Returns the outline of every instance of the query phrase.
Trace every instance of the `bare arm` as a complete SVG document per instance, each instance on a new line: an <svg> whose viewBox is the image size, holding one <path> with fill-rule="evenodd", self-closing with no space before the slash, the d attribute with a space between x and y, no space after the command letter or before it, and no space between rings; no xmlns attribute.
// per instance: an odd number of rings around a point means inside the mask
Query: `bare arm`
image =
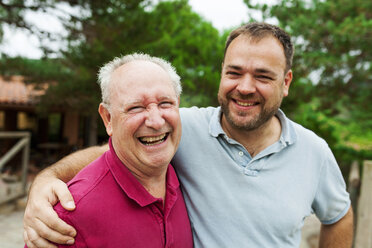
<svg viewBox="0 0 372 248"><path fill-rule="evenodd" d="M58 161L54 164L42 171L38 176L54 177L59 179L63 181L63 182L67 182L73 178L79 171L92 162L100 156L109 149L107 144L101 146L97 146L91 147L78 151L67 156Z"/></svg>
<svg viewBox="0 0 372 248"><path fill-rule="evenodd" d="M337 222L333 224L329 225L322 225L321 228L319 244L319 248L348 248L352 247L353 235L353 215L352 208L350 207L347 214L341 219Z"/></svg>
<svg viewBox="0 0 372 248"><path fill-rule="evenodd" d="M60 219L53 209L53 207L59 200L65 209L69 210L73 210L75 206L73 199L65 183L73 178L80 170L100 156L108 149L108 145L92 147L73 153L47 168L42 171L35 179L30 190L24 217L24 240L29 248L38 247L56 247L47 240L61 244L72 244L74 241L73 237L76 235L75 229Z"/></svg>

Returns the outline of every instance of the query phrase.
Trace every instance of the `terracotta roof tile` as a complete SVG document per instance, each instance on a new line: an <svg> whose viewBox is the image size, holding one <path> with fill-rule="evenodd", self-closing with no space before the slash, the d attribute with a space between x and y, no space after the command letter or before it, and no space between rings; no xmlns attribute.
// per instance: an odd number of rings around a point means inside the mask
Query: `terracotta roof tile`
<svg viewBox="0 0 372 248"><path fill-rule="evenodd" d="M40 90L39 87L37 89L35 84L26 84L24 81L24 77L20 76L4 77L0 76L0 105L36 105L38 96L44 94L47 87L45 84Z"/></svg>

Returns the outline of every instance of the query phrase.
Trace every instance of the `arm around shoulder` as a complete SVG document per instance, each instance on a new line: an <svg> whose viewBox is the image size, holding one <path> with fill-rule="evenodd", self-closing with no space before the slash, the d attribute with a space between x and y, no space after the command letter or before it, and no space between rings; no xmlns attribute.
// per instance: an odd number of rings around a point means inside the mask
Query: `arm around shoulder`
<svg viewBox="0 0 372 248"><path fill-rule="evenodd" d="M40 173L40 176L53 176L65 182L70 180L82 169L96 159L106 151L109 149L108 144L101 146L95 146L80 150L67 156L44 170L44 171Z"/></svg>
<svg viewBox="0 0 372 248"><path fill-rule="evenodd" d="M75 207L73 199L65 183L70 180L83 168L98 157L108 149L108 144L100 147L92 147L74 153L64 158L53 165L43 170L35 179L30 190L24 217L25 242L30 247L45 247L45 243L51 245L48 240L56 243L63 244L70 243L76 234L75 229L60 219L53 209L53 207L59 200L64 208L72 211Z"/></svg>

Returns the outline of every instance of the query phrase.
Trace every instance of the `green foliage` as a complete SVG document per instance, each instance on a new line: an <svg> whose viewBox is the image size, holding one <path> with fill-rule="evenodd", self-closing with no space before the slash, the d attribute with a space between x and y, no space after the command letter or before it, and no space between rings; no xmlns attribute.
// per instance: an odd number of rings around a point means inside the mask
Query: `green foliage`
<svg viewBox="0 0 372 248"><path fill-rule="evenodd" d="M61 82L48 92L49 99L59 99L63 103L86 113L94 113L100 100L100 94L96 79L96 75L100 66L118 56L134 52L144 52L167 59L176 67L182 79L185 96L182 100L183 105L208 105L216 103L216 95L218 87L219 70L222 53L222 45L219 41L219 33L211 24L205 21L198 15L192 11L187 1L182 0L176 1L162 1L155 5L143 0L119 1L107 0L100 1L80 0L80 5L85 7L87 14L79 18L73 18L64 24L69 31L68 42L68 49L63 52L63 63L71 71L69 80Z"/></svg>
<svg viewBox="0 0 372 248"><path fill-rule="evenodd" d="M184 92L181 103L184 106L198 105L204 106L217 104L216 96L218 88L219 77L222 58L223 43L217 30L208 22L192 11L187 0L161 1L157 4L147 0L82 0L76 1L64 0L60 1L42 0L28 2L19 0L0 2L0 18L7 19L7 24L32 30L37 30L24 21L24 12L29 11L48 11L63 3L80 8L81 16L72 15L68 18L60 19L68 32L67 41L67 48L61 52L62 56L57 60L46 60L38 61L19 58L9 58L3 55L1 71L3 75L21 74L27 76L28 81L46 81L51 80L59 82L49 88L41 103L46 108L54 106L62 106L75 109L85 114L95 113L97 106L100 101L100 91L95 79L100 66L118 56L134 52L143 52L169 60L176 68L182 79Z"/></svg>
<svg viewBox="0 0 372 248"><path fill-rule="evenodd" d="M326 140L333 152L337 160L343 175L344 175L346 182L348 173L349 175L350 166L353 161L360 161L372 159L371 139L369 139L367 143L360 142L360 140L354 140L350 138L351 133L350 130L354 130L348 126L344 126L340 120L329 115L330 111L320 109L320 102L318 98L314 98L310 103L301 103L295 113L292 113L292 119L297 122L302 124L307 128L315 132L319 136ZM369 133L369 138L371 138L371 133ZM349 140L349 143L344 141ZM350 125L356 125L354 123ZM362 136L356 136L359 138ZM367 141L365 138L363 141Z"/></svg>
<svg viewBox="0 0 372 248"><path fill-rule="evenodd" d="M244 1L250 8L261 11L264 19L276 17L280 26L289 32L294 40L296 51L293 64L294 78L288 99L284 100L283 107L293 118L314 131L327 140L339 161L348 161L352 157L369 157L368 152L372 147L372 76L372 49L371 45L372 37L372 2L363 0L350 1L346 0L282 0L272 5L254 4L249 0Z"/></svg>
<svg viewBox="0 0 372 248"><path fill-rule="evenodd" d="M24 20L24 13L27 8L27 7L24 3L24 1L16 0L11 0L7 1L1 0L0 3L0 19L1 23L19 27L26 27L27 25ZM1 31L0 33L1 34L0 39L1 39L3 34Z"/></svg>
<svg viewBox="0 0 372 248"><path fill-rule="evenodd" d="M26 82L33 82L31 83L47 81L51 79L64 77L67 78L68 72L68 68L64 67L61 63L61 59L49 59L45 58L41 59L31 59L20 57L10 57L4 56L0 61L0 74L4 76L22 75L26 76Z"/></svg>
<svg viewBox="0 0 372 248"><path fill-rule="evenodd" d="M338 143L341 138L338 134L339 134L339 125L334 119L327 117L327 111L320 111L319 108L320 104L319 100L315 98L312 102L306 103L302 103L298 108L293 118L295 122L302 123L307 128L313 131L318 135L327 141L328 144L332 147Z"/></svg>
<svg viewBox="0 0 372 248"><path fill-rule="evenodd" d="M23 74L27 76L28 81L55 81L59 83L51 86L42 101L42 106L61 106L77 110L86 115L96 114L101 95L96 81L96 75L100 66L118 56L134 52L144 52L167 59L175 66L182 79L184 91L181 102L181 106L197 106L217 105L217 95L224 44L228 30L221 34L208 22L192 11L187 0L160 1L156 4L149 0L88 0L70 1L36 0L31 2L18 0L0 1L0 20L7 24L28 29L42 37L42 34L26 23L23 18L25 11L46 11L54 8L57 4L64 3L81 9L80 16L72 16L61 20L68 32L67 47L60 58L35 60L3 57L0 63L0 74L5 75ZM276 18L281 26L292 35L296 48L293 68L294 76L289 95L284 101L282 107L291 118L316 132L320 136L327 140L339 161L348 161L352 158L371 158L372 142L372 46L372 2L363 0L282 0L273 5L261 4L252 4L250 0L244 0L250 8L261 11L264 18Z"/></svg>
<svg viewBox="0 0 372 248"><path fill-rule="evenodd" d="M183 84L184 90L182 101L184 106L197 105L201 106L216 105L216 98L223 52L223 41L220 39L218 31L208 22L204 21L199 15L193 12L186 1L174 1L172 2L160 2L155 8L153 12L153 18L150 29L155 32L154 37L158 37L152 43L148 44L146 51L157 56L161 56L172 62L181 76Z"/></svg>
<svg viewBox="0 0 372 248"><path fill-rule="evenodd" d="M4 25L6 25L12 29L20 29L28 34L35 34L39 39L41 41L49 40L50 41L56 39L60 35L54 35L49 32L40 29L31 23L27 22L25 19L26 13L37 13L48 12L52 11L56 9L55 6L61 1L53 0L33 0L29 1L21 0L0 0L0 42L2 39L4 34L3 29ZM46 46L39 47L46 53L51 52ZM2 55L0 52L0 56Z"/></svg>

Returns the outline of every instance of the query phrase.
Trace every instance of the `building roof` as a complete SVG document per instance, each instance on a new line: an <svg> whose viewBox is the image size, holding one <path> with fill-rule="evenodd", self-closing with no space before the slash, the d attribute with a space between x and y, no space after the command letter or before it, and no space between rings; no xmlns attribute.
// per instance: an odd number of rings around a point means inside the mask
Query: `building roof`
<svg viewBox="0 0 372 248"><path fill-rule="evenodd" d="M4 77L0 76L0 106L35 106L38 101L38 97L44 94L47 88L45 84L41 86L34 84L26 84L23 76L16 76Z"/></svg>

